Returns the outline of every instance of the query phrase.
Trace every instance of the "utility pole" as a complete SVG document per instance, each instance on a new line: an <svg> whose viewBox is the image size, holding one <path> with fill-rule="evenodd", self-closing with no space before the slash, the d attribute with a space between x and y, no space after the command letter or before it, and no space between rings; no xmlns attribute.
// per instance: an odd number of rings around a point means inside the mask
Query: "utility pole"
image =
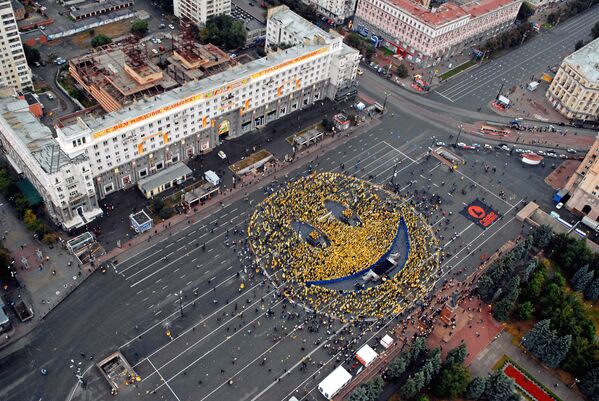
<svg viewBox="0 0 599 401"><path fill-rule="evenodd" d="M501 93L503 89L505 83L505 79L503 79L501 84L500 88L496 97L496 101L501 95Z"/></svg>

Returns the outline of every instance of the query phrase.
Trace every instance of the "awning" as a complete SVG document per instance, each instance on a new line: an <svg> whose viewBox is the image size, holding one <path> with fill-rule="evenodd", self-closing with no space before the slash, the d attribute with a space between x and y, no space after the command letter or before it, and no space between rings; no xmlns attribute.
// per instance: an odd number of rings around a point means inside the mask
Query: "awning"
<svg viewBox="0 0 599 401"><path fill-rule="evenodd" d="M356 359L366 367L376 359L378 355L368 344L365 344L356 354Z"/></svg>
<svg viewBox="0 0 599 401"><path fill-rule="evenodd" d="M42 198L36 189L29 180L23 179L17 183L17 186L20 190L28 202L30 206L36 205L42 202Z"/></svg>

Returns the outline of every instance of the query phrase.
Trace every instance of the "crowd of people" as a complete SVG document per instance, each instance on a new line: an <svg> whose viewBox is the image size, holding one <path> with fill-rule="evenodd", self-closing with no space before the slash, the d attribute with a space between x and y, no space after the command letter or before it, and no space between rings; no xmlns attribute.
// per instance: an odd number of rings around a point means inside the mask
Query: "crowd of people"
<svg viewBox="0 0 599 401"><path fill-rule="evenodd" d="M248 225L248 236L251 249L259 264L275 282L282 286L284 294L313 310L347 319L362 318L379 318L392 313L397 313L412 299L424 296L438 266L437 241L431 229L424 220L404 199L381 189L368 182L344 175L332 173L315 173L292 182L263 201L257 208ZM366 288L341 290L319 285L310 285L311 281L338 279L365 271L388 251L402 222L406 224L409 243L409 253L404 267L395 275ZM306 238L316 231L327 237L326 246L316 246ZM325 201L332 201L344 207L337 213L327 208ZM345 218L350 213L360 219L360 225L349 224ZM314 228L305 233L294 227L294 221Z"/></svg>

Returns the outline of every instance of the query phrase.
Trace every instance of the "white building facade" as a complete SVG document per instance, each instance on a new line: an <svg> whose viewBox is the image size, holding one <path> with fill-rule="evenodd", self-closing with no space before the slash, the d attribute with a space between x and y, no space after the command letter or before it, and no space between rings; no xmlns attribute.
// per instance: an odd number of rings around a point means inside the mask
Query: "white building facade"
<svg viewBox="0 0 599 401"><path fill-rule="evenodd" d="M53 137L51 130L39 122L30 111L26 101L13 98L0 99L0 142L4 155L18 175L30 181L39 193L43 200L49 215L56 224L67 230L82 226L103 213L99 208L89 159L84 154L74 158L68 157Z"/></svg>
<svg viewBox="0 0 599 401"><path fill-rule="evenodd" d="M179 18L187 18L197 25L204 25L209 17L221 14L231 15L231 0L173 0L174 15Z"/></svg>
<svg viewBox="0 0 599 401"><path fill-rule="evenodd" d="M512 26L523 0L482 0L465 4L447 2L433 9L409 0L359 0L354 20L353 29L364 36L413 62L420 63L425 61L429 64L458 52L469 46L474 46Z"/></svg>
<svg viewBox="0 0 599 401"><path fill-rule="evenodd" d="M572 120L595 121L599 119L599 39L595 39L584 47L564 58L546 94L547 97L557 111Z"/></svg>
<svg viewBox="0 0 599 401"><path fill-rule="evenodd" d="M27 63L14 14L10 0L0 0L0 19L2 22L0 25L0 87L6 86L21 90L32 87L32 80L31 71Z"/></svg>
<svg viewBox="0 0 599 401"><path fill-rule="evenodd" d="M332 20L337 24L341 24L345 21L353 16L356 8L356 0L301 0L306 4L312 6L316 11L318 13Z"/></svg>

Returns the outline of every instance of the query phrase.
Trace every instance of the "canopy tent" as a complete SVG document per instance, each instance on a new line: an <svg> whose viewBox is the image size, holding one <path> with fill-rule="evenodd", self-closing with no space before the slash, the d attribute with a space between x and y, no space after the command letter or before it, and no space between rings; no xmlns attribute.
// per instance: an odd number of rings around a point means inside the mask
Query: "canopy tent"
<svg viewBox="0 0 599 401"><path fill-rule="evenodd" d="M390 347L393 344L394 340L390 335L386 334L380 341L379 343L386 349Z"/></svg>
<svg viewBox="0 0 599 401"><path fill-rule="evenodd" d="M366 344L361 348L360 348L356 354L356 358L360 363L366 367L376 359L378 355L368 344Z"/></svg>

